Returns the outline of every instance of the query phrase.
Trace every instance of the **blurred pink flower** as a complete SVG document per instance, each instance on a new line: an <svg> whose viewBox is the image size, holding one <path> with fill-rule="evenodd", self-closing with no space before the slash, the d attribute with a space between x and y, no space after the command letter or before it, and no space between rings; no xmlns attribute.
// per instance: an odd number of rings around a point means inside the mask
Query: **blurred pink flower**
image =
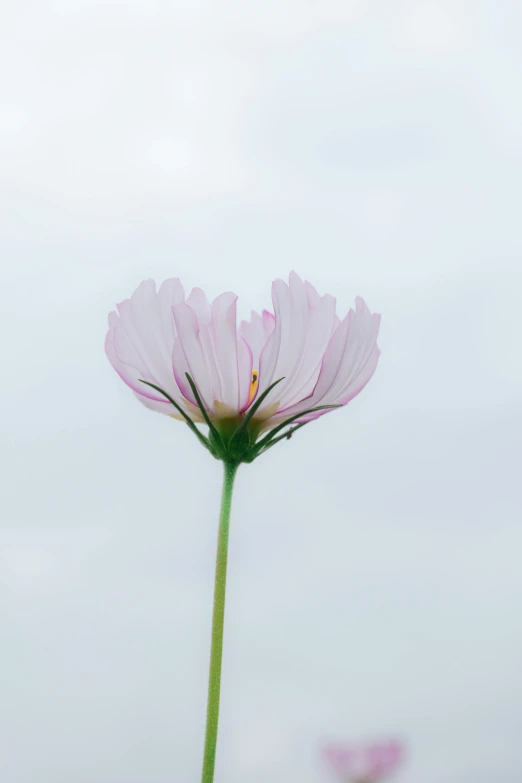
<svg viewBox="0 0 522 783"><path fill-rule="evenodd" d="M377 783L395 772L404 761L405 751L404 745L397 741L351 745L329 744L323 747L322 754L325 760L343 783Z"/></svg>
<svg viewBox="0 0 522 783"><path fill-rule="evenodd" d="M157 290L153 280L145 281L109 315L109 328L106 340L106 353L113 367L142 403L154 410L179 418L183 417L162 394L143 382L151 383L165 391L194 422L203 422L202 410L187 377L189 373L200 396L203 408L213 422L239 419L272 384L283 378L270 392L256 411L252 422L259 432L271 429L289 419L306 422L330 410L309 410L321 406L345 405L363 389L375 371L379 355L377 344L380 316L371 314L361 297L342 321L335 314L335 298L329 295L320 296L312 285L291 272L289 284L277 279L272 286L273 314L266 310L260 315L252 311L250 321L236 322L236 294L224 293L210 303L201 289L195 287L187 298L179 279L169 279Z"/></svg>

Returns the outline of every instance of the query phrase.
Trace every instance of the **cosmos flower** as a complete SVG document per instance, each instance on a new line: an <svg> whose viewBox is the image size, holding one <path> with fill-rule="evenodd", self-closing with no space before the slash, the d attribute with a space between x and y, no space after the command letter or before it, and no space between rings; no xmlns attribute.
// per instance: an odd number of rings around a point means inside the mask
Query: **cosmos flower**
<svg viewBox="0 0 522 783"><path fill-rule="evenodd" d="M266 310L237 325L236 309L237 295L225 292L210 303L201 289L195 287L187 298L179 279L169 279L157 290L153 280L145 281L109 315L109 328L106 340L106 353L113 367L142 403L151 409L186 421L215 457L249 462L291 431L276 437L287 425L295 424L294 429L351 400L365 387L375 371L380 353L377 344L380 316L371 313L361 297L341 322L336 313L335 299L328 294L321 297L312 285L291 272L289 283L277 279L272 286L273 313ZM205 438L194 424L204 422L210 426L210 438Z"/></svg>
<svg viewBox="0 0 522 783"><path fill-rule="evenodd" d="M145 281L109 315L109 326L105 346L110 363L140 401L153 410L183 420L214 457L223 461L224 475L218 534L206 725L201 783L213 783L218 733L230 515L234 482L239 465L254 459L310 421L352 400L366 385L376 369L379 355L377 344L380 316L371 314L363 300L357 297L355 309L351 309L342 321L336 314L335 300L331 295L320 296L312 285L291 272L288 284L278 279L272 285L273 313L266 310L237 325L236 296L226 292L209 303L202 290L195 287L187 298L179 279L166 280L157 291L153 280ZM368 761L361 774L371 771L374 777L344 778L359 783L374 783L389 763L367 751L361 757ZM203 423L209 427L207 437L197 425Z"/></svg>
<svg viewBox="0 0 522 783"><path fill-rule="evenodd" d="M394 773L400 766L404 759L404 747L400 742L394 741L374 743L356 745L348 745L330 744L325 746L322 751L324 759L342 783L377 783Z"/></svg>

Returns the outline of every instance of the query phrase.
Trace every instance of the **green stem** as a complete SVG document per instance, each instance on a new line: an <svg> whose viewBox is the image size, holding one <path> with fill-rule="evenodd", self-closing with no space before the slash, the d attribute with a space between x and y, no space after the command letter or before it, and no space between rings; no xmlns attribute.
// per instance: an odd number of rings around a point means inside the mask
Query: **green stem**
<svg viewBox="0 0 522 783"><path fill-rule="evenodd" d="M202 778L202 783L213 783L218 729L222 657L225 603L229 529L229 524L234 480L238 465L230 463L224 463L224 475L217 550L213 612L209 679L206 728Z"/></svg>

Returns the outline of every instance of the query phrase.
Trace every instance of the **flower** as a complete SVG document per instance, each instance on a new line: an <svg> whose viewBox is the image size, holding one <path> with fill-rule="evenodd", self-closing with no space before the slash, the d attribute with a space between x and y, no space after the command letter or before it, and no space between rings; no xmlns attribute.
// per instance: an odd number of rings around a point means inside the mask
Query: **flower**
<svg viewBox="0 0 522 783"><path fill-rule="evenodd" d="M237 295L225 292L210 303L201 289L195 287L187 298L179 279L169 279L157 290L153 280L144 281L130 298L117 305L117 311L109 314L106 353L113 367L142 403L154 410L186 421L214 455L222 459L250 461L281 438L288 436L299 427L336 407L345 405L363 389L375 371L380 353L377 344L380 316L371 313L361 297L342 321L335 314L335 299L331 295L320 296L313 286L292 272L288 284L278 279L272 285L273 314L266 310L237 325L236 312ZM205 439L194 423L209 424L209 439ZM292 422L297 426L275 439L275 435Z"/></svg>
<svg viewBox="0 0 522 783"><path fill-rule="evenodd" d="M389 741L387 742L373 743L357 745L347 745L329 744L323 748L322 753L325 760L343 783L375 783L394 773L403 762L405 753L404 746L399 741Z"/></svg>

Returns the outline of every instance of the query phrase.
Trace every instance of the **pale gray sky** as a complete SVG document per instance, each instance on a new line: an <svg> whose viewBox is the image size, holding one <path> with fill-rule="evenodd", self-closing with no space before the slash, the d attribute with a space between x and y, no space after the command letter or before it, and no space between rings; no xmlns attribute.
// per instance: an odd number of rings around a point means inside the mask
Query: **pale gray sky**
<svg viewBox="0 0 522 783"><path fill-rule="evenodd" d="M520 349L522 125L520 32L522 9L516 2L458 0L210 2L19 0L0 9L0 252L5 264L0 319L4 376L1 413L3 497L0 531L0 778L3 783L181 783L200 779L220 466L201 449L185 427L140 407L110 367L103 351L107 312L146 278L180 277L187 288L198 284L211 295L234 289L243 312L270 304L270 282L294 269L346 309L358 293L382 316L381 363L371 384L349 407L322 418L239 474L233 512L221 727L216 783L318 783L330 779L318 760L317 743L323 737L349 740L392 735L407 739L411 759L396 783L519 783L522 773L522 683L520 443L522 432L522 364Z"/></svg>

